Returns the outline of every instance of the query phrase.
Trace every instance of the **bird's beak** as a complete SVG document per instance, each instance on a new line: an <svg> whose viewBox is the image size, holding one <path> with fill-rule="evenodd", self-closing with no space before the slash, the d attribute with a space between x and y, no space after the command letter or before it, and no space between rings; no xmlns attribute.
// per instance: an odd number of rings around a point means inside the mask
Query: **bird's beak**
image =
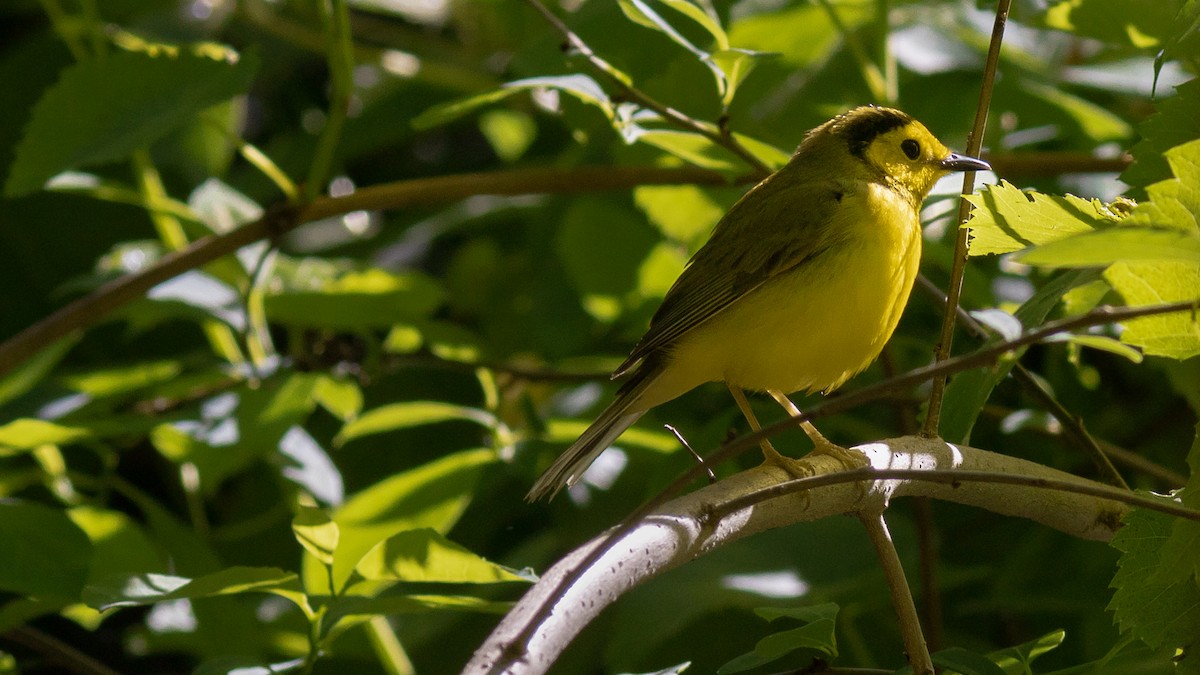
<svg viewBox="0 0 1200 675"><path fill-rule="evenodd" d="M938 163L939 167L947 171L975 171L990 170L991 166L986 162L976 158L955 154L950 154Z"/></svg>

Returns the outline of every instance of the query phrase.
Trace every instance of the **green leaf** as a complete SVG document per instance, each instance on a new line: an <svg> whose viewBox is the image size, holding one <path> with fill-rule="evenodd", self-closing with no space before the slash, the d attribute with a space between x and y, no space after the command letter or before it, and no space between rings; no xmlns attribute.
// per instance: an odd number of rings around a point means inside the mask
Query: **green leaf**
<svg viewBox="0 0 1200 675"><path fill-rule="evenodd" d="M1126 45L1141 49L1148 49L1158 46L1171 33L1174 20L1182 3L1177 0L1063 0L1046 11L1044 19L1048 27L1069 32L1082 37L1089 37L1109 43Z"/></svg>
<svg viewBox="0 0 1200 675"><path fill-rule="evenodd" d="M1130 185L1145 187L1157 181L1171 178L1174 174L1168 162L1168 150L1200 137L1200 115L1194 114L1200 106L1200 79L1191 79L1175 88L1175 96L1166 97L1158 103L1158 112L1145 120L1139 128L1142 139L1128 152L1134 156L1134 162L1121 175L1121 179Z"/></svg>
<svg viewBox="0 0 1200 675"><path fill-rule="evenodd" d="M638 447L661 453L671 453L681 449L677 440L669 433L662 431L633 427L621 434L620 445ZM570 443L577 439L587 428L592 420L574 420L552 419L546 422L546 431L543 440L556 443Z"/></svg>
<svg viewBox="0 0 1200 675"><path fill-rule="evenodd" d="M843 43L842 30L832 22L828 11L817 3L802 3L775 10L756 12L735 20L729 30L731 43L765 53L778 54L781 63L790 73L807 71L827 60ZM867 3L838 3L836 7L837 15L845 31L854 31L874 17L874 9Z"/></svg>
<svg viewBox="0 0 1200 675"><path fill-rule="evenodd" d="M745 169L744 164L729 151L704 136L694 132L669 130L642 130L632 134L633 139L658 148L698 167L726 173L734 173Z"/></svg>
<svg viewBox="0 0 1200 675"><path fill-rule="evenodd" d="M685 244L692 251L698 249L716 224L725 213L726 208L711 197L709 192L697 186L682 185L678 186L642 186L634 189L634 203L663 234L673 240Z"/></svg>
<svg viewBox="0 0 1200 675"><path fill-rule="evenodd" d="M61 171L118 160L167 134L192 116L214 104L247 91L257 67L257 59L245 56L228 61L218 60L183 49L151 55L139 52L119 52L100 58L82 60L64 70L58 82L46 91L36 106L17 149L4 191L8 196L18 196L38 190L50 178Z"/></svg>
<svg viewBox="0 0 1200 675"><path fill-rule="evenodd" d="M430 528L444 534L458 519L474 495L474 488L482 469L497 459L491 450L479 449L453 454L383 480L348 499L333 515L340 531L338 547L334 553L333 570L334 583L340 588L346 583L359 560L378 543L399 532L422 528ZM304 586L314 593L328 593L328 579L324 569L314 559L305 558L303 572Z"/></svg>
<svg viewBox="0 0 1200 675"><path fill-rule="evenodd" d="M90 585L84 590L83 598L88 605L99 610L153 604L162 601L183 598L191 599L256 592L273 593L289 599L297 598L299 590L296 574L275 568L263 567L231 567L195 579L163 574L143 574L119 577L102 584Z"/></svg>
<svg viewBox="0 0 1200 675"><path fill-rule="evenodd" d="M1181 263L1122 263L1111 266L1104 273L1104 277L1123 298L1128 306L1137 306L1195 299L1200 283L1200 265ZM1192 312L1184 311L1135 319L1125 322L1125 330L1121 335L1122 342L1139 347L1148 355L1164 356L1181 360L1200 354L1200 324Z"/></svg>
<svg viewBox="0 0 1200 675"><path fill-rule="evenodd" d="M62 382L71 389L88 394L94 398L103 398L126 394L174 379L182 372L182 364L174 359L142 362L132 366L101 369L63 377Z"/></svg>
<svg viewBox="0 0 1200 675"><path fill-rule="evenodd" d="M528 149L537 136L537 124L528 114L519 111L499 109L486 112L479 117L479 128L498 157L505 162L512 163L519 159Z"/></svg>
<svg viewBox="0 0 1200 675"><path fill-rule="evenodd" d="M432 106L411 119L409 124L414 130L423 131L445 124L465 116L478 109L505 99L521 91L519 88L504 88Z"/></svg>
<svg viewBox="0 0 1200 675"><path fill-rule="evenodd" d="M293 326L326 328L334 330L361 330L386 327L396 323L429 316L444 300L444 292L436 281L417 273L395 275L376 269L347 274L317 290L293 290L267 295L264 300L267 315L272 321Z"/></svg>
<svg viewBox="0 0 1200 675"><path fill-rule="evenodd" d="M44 444L58 445L72 443L90 437L92 433L91 429L65 426L43 420L22 418L0 426L0 456L17 451L28 450Z"/></svg>
<svg viewBox="0 0 1200 675"><path fill-rule="evenodd" d="M1195 644L1200 634L1200 589L1194 577L1179 568L1181 561L1164 559L1162 554L1172 531L1174 517L1150 510L1134 508L1123 518L1123 526L1112 539L1111 545L1122 553L1110 587L1115 589L1108 609L1114 612L1115 619L1122 631L1127 631L1153 648L1165 646L1180 648ZM1185 567L1192 567L1189 560Z"/></svg>
<svg viewBox="0 0 1200 675"><path fill-rule="evenodd" d="M0 541L7 542L0 558L0 589L24 595L46 598L76 598L86 582L93 546L85 532L63 511L32 503L1 501L0 506Z"/></svg>
<svg viewBox="0 0 1200 675"><path fill-rule="evenodd" d="M1166 155L1167 150L1200 137L1200 115L1195 114L1200 107L1200 79L1192 79L1176 87L1175 95L1159 99L1156 104L1158 112L1145 120L1138 128L1142 139L1129 151L1135 160L1120 177L1122 181L1133 186L1144 187L1158 181L1170 178L1173 174Z"/></svg>
<svg viewBox="0 0 1200 675"><path fill-rule="evenodd" d="M1159 554L1161 564L1152 582L1163 585L1191 582L1200 584L1200 522L1179 518L1172 524L1170 534L1164 543ZM1190 476L1184 488L1176 491L1173 496L1179 499L1183 504L1192 508L1200 508L1200 423L1195 426L1195 436L1187 458Z"/></svg>
<svg viewBox="0 0 1200 675"><path fill-rule="evenodd" d="M722 103L726 108L731 104L737 89L759 62L762 57L775 55L762 52L740 49L724 49L708 55L710 59L723 74Z"/></svg>
<svg viewBox="0 0 1200 675"><path fill-rule="evenodd" d="M512 608L512 603L493 601L471 596L450 595L414 594L410 595L388 595L376 597L367 597L355 595L343 595L330 603L322 623L323 637L333 632L338 632L369 619L374 616L422 613L433 611L441 612L454 611L502 615Z"/></svg>
<svg viewBox="0 0 1200 675"><path fill-rule="evenodd" d="M1118 227L1101 231L1081 234L1041 245L1016 255L1017 260L1026 264L1053 268L1090 267L1106 266L1121 260L1150 262L1157 261L1178 261L1200 263L1200 237L1181 230L1171 229L1155 229L1136 227Z"/></svg>
<svg viewBox="0 0 1200 675"><path fill-rule="evenodd" d="M366 411L356 419L346 424L335 438L335 444L342 445L352 440L366 436L425 425L457 420L471 421L488 428L494 427L497 423L495 416L484 410L437 401L419 401L388 404Z"/></svg>
<svg viewBox="0 0 1200 675"><path fill-rule="evenodd" d="M570 75L533 77L506 83L503 87L515 90L550 89L571 95L582 102L600 108L610 120L615 116L613 102L601 86L590 76L579 74Z"/></svg>
<svg viewBox="0 0 1200 675"><path fill-rule="evenodd" d="M88 537L92 546L92 554L89 565L88 583L120 574L132 574L163 569L159 548L139 525L124 513L90 506L77 506L66 512L68 516Z"/></svg>
<svg viewBox="0 0 1200 675"><path fill-rule="evenodd" d="M833 639L834 625L833 621L821 620L798 628L771 634L758 641L753 651L732 659L719 668L717 672L721 675L746 671L777 660L799 649L810 650L823 657L832 657L837 655L836 645Z"/></svg>
<svg viewBox="0 0 1200 675"><path fill-rule="evenodd" d="M1063 239L1071 235L1090 232L1114 224L1117 219L1097 200L1088 201L1072 195L1061 197L1023 191L1004 181L997 185L990 185L986 191L965 197L976 207L965 225L970 231L970 254L974 256L1013 252L1032 245L1038 245Z"/></svg>
<svg viewBox="0 0 1200 675"><path fill-rule="evenodd" d="M348 378L341 378L327 375L323 375L318 378L313 393L313 398L317 404L339 419L346 421L356 418L361 411L363 403L363 397L361 388L356 382Z"/></svg>
<svg viewBox="0 0 1200 675"><path fill-rule="evenodd" d="M393 580L411 582L473 583L490 583L519 581L528 582L533 580L510 569L488 561L429 528L421 528L398 533L379 543L360 560L354 569L367 580Z"/></svg>
<svg viewBox="0 0 1200 675"><path fill-rule="evenodd" d="M777 660L799 649L811 650L814 656L836 657L838 653L835 634L836 618L839 607L832 602L818 605L799 607L773 607L757 608L754 612L770 621L784 617L801 620L807 624L799 628L773 633L760 640L753 651L738 656L721 666L717 672L721 675L746 671Z"/></svg>
<svg viewBox="0 0 1200 675"><path fill-rule="evenodd" d="M997 665L1008 675L1026 675L1033 672L1031 665L1036 658L1060 646L1065 638L1065 631L1057 630L1023 644L992 652L987 655L989 659Z"/></svg>
<svg viewBox="0 0 1200 675"><path fill-rule="evenodd" d="M1108 336L1091 334L1060 334L1046 338L1045 342L1049 343L1056 342L1065 342L1089 348L1108 352L1124 358L1133 363L1140 363L1144 360L1142 352Z"/></svg>
<svg viewBox="0 0 1200 675"><path fill-rule="evenodd" d="M729 50L730 44L727 34L715 17L710 14L690 0L658 0L665 5L686 16L694 21L702 27L711 35L718 50Z"/></svg>
<svg viewBox="0 0 1200 675"><path fill-rule="evenodd" d="M1005 671L986 656L961 648L954 647L933 653L931 657L935 665L964 675L1005 675Z"/></svg>
<svg viewBox="0 0 1200 675"><path fill-rule="evenodd" d="M624 205L600 198L580 198L572 201L554 238L555 249L562 262L574 289L584 299L585 307L597 320L609 323L617 319L622 310L638 306L642 299L630 291L637 286L639 268L658 241L656 233ZM605 256L597 256L596 251L605 251Z"/></svg>
<svg viewBox="0 0 1200 675"><path fill-rule="evenodd" d="M308 506L300 506L292 521L292 528L294 536L301 545L320 562L327 566L332 565L334 552L338 546L339 532L338 526L324 509Z"/></svg>

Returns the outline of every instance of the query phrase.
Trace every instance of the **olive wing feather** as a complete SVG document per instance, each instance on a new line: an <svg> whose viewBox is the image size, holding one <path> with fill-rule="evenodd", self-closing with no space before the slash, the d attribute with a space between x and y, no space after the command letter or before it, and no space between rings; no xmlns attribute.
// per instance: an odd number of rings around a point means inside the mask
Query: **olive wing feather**
<svg viewBox="0 0 1200 675"><path fill-rule="evenodd" d="M787 181L767 179L741 198L719 222L709 240L693 257L667 294L653 317L648 331L612 376L619 377L634 368L641 360L670 345L684 335L718 314L772 278L812 258L830 246L839 236L830 226L846 190L844 186L825 181L786 185Z"/></svg>

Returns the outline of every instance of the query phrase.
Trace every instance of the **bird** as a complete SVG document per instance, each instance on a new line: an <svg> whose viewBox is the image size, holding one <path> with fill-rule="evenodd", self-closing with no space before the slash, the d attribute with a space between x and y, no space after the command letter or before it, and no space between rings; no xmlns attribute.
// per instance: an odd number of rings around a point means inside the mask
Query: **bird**
<svg viewBox="0 0 1200 675"><path fill-rule="evenodd" d="M801 413L786 395L798 391L830 393L874 362L891 336L911 293L921 257L920 207L937 180L952 172L989 170L990 166L980 159L953 153L918 120L894 108L866 105L848 110L809 131L787 163L744 194L725 214L667 292L644 334L612 378L628 377L610 405L536 481L525 498L530 501L553 496L564 487L574 484L600 453L649 410L707 382L724 381L752 428L759 428L743 391L767 392L794 416ZM845 450L833 444L806 421L801 426L814 442L814 452L844 457ZM788 461L763 441L765 460L782 464Z"/></svg>

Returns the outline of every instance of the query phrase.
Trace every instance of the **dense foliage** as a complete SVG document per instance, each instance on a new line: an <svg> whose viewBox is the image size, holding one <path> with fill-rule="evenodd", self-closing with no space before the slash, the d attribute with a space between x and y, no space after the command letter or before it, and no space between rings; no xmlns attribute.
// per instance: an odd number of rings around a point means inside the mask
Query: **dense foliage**
<svg viewBox="0 0 1200 675"><path fill-rule="evenodd" d="M703 388L650 413L579 485L548 505L521 501L531 482L612 395L607 375L638 338L661 297L721 214L764 169L781 165L809 127L868 101L903 108L960 151L975 117L996 7L963 0L589 0L548 7L520 0L16 0L0 4L0 184L0 545L0 672L406 672L457 673L511 602L557 557L614 524L695 462L662 425L669 422L703 455L746 427L724 387ZM998 340L1105 305L1149 305L1200 298L1200 3L1195 0L1017 0L1004 35L983 143L997 174L981 176L961 304ZM886 514L940 662L964 672L1200 672L1200 522L1135 508L1110 546L963 506L898 501ZM716 552L629 593L577 639L557 672L738 671L773 672L814 662L892 670L904 665L899 631L874 554L857 521L843 518L779 529ZM1200 508L1200 328L1192 311L1064 332L951 380L939 425L942 437L1108 481L1079 438L1084 427L1132 487ZM850 445L915 432L924 418L928 383L819 421L831 439ZM846 387L851 389L930 363L945 309L919 288L882 360ZM951 283L958 184L947 180L928 202L923 274L941 289ZM714 470L724 476L757 462L752 452ZM796 455L807 443L793 431L775 442ZM984 342L960 330L954 352L966 353ZM753 402L765 422L784 415L766 399Z"/></svg>

